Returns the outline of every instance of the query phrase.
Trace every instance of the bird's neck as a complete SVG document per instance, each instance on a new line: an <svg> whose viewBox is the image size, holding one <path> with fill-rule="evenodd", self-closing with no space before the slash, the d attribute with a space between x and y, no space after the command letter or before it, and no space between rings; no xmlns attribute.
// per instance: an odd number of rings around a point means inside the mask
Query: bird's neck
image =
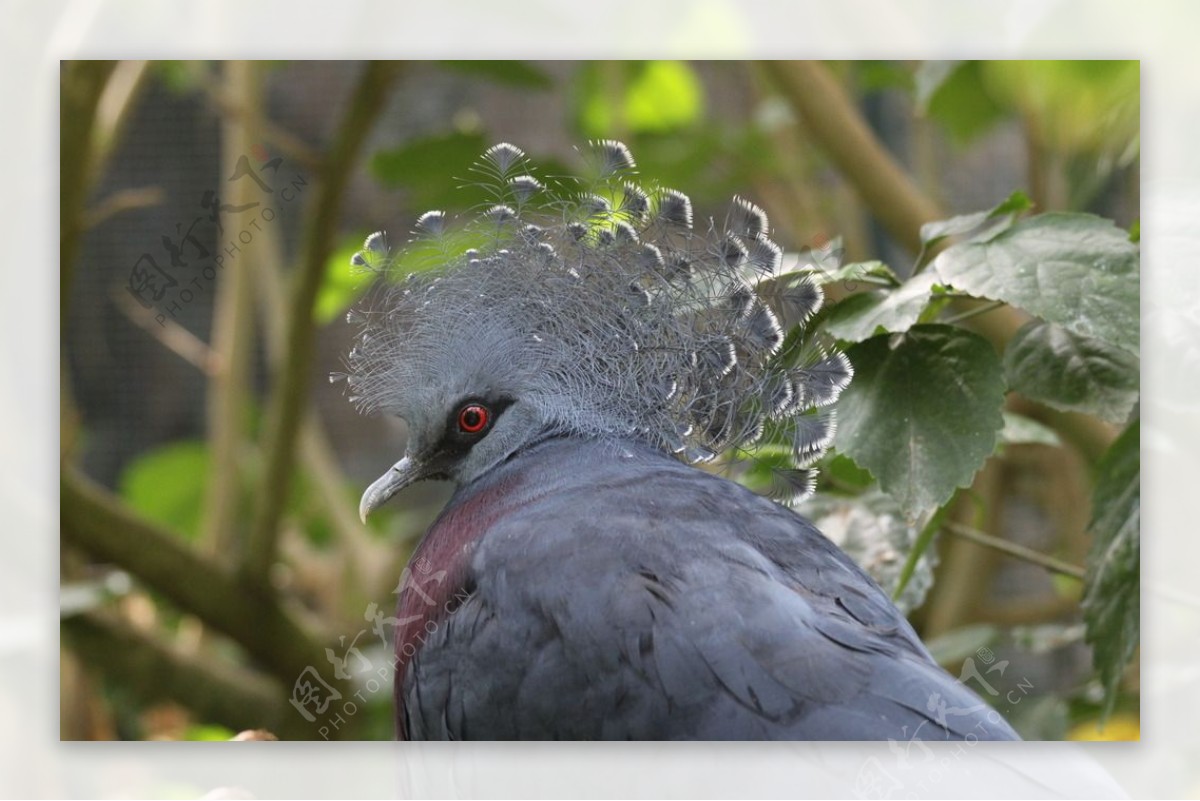
<svg viewBox="0 0 1200 801"><path fill-rule="evenodd" d="M520 466L526 455L521 455L495 469L490 474L459 488L419 543L402 577L399 591L395 647L398 685L413 657L455 610L470 597L473 588L470 575L471 558L481 538L501 519L517 511L547 491L546 485ZM546 445L539 445L530 450L542 450Z"/></svg>
<svg viewBox="0 0 1200 801"><path fill-rule="evenodd" d="M398 711L404 707L400 689L409 664L427 640L433 639L446 620L473 593L470 566L477 544L499 521L545 496L587 479L579 474L578 465L637 458L675 461L640 444L612 439L604 442L557 436L538 443L474 482L459 488L417 546L403 576L399 592L396 635L396 699Z"/></svg>

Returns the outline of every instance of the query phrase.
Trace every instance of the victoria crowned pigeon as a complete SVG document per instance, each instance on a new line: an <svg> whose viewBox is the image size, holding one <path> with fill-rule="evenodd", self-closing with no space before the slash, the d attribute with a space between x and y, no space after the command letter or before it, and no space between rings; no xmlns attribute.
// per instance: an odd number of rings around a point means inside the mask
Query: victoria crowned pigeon
<svg viewBox="0 0 1200 801"><path fill-rule="evenodd" d="M832 404L851 377L850 363L802 325L822 304L821 290L806 273L786 266L761 208L735 197L724 219L693 223L692 202L676 190L637 184L635 162L625 145L608 139L589 144L585 178L537 178L524 152L508 143L494 146L473 166L474 186L489 198L461 226L441 210L422 214L399 260L381 233L370 236L354 263L386 274L379 291L350 317L361 329L344 375L361 410L397 415L408 423L407 453L362 495L364 517L414 481L445 478L457 490L416 549L397 591L395 696L397 736L408 739L1017 739L999 715L935 663L909 624L871 577L788 505L811 491L811 466L827 447L833 427ZM765 465L774 478L769 498L696 465Z"/></svg>

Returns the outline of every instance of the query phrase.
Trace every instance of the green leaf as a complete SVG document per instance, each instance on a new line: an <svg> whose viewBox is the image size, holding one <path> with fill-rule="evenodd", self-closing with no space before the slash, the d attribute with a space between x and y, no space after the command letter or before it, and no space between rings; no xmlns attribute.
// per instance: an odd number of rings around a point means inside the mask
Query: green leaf
<svg viewBox="0 0 1200 801"><path fill-rule="evenodd" d="M1092 414L1114 423L1126 421L1140 394L1139 359L1128 352L1097 339L1079 336L1058 325L1034 320L1020 329L1006 347L1003 362L1010 387L1028 397L1057 409Z"/></svg>
<svg viewBox="0 0 1200 801"><path fill-rule="evenodd" d="M1018 190L990 210L957 216L946 220L930 222L921 226L920 233L923 250L931 247L947 237L973 234L972 241L982 241L988 239L1009 227L1018 215L1032 208L1032 202L1024 192Z"/></svg>
<svg viewBox="0 0 1200 801"><path fill-rule="evenodd" d="M500 84L532 89L547 89L553 86L553 82L547 74L524 61L502 60L445 60L437 62L442 66L453 71L481 77Z"/></svg>
<svg viewBox="0 0 1200 801"><path fill-rule="evenodd" d="M899 287L901 282L892 269L882 261L855 262L841 265L833 269L825 269L816 264L812 271L814 280L822 285L840 282L846 282L848 290L854 291L856 282L874 285L885 284L892 287Z"/></svg>
<svg viewBox="0 0 1200 801"><path fill-rule="evenodd" d="M851 459L843 454L834 452L821 469L821 474L829 480L836 490L863 491L875 481L870 472L860 467Z"/></svg>
<svg viewBox="0 0 1200 801"><path fill-rule="evenodd" d="M463 208L484 198L478 190L471 196L470 187L459 189L456 181L446 181L447 173L466 176L468 168L481 156L488 145L482 133L453 132L449 134L413 139L395 148L378 151L371 159L370 168L373 175L387 188L404 188L412 194L415 205L425 209Z"/></svg>
<svg viewBox="0 0 1200 801"><path fill-rule="evenodd" d="M997 101L984 83L981 61L967 61L959 64L957 68L952 70L930 95L925 111L929 117L939 122L957 144L963 145L985 132L1011 112Z"/></svg>
<svg viewBox="0 0 1200 801"><path fill-rule="evenodd" d="M1083 608L1087 642L1093 646L1093 661L1105 691L1105 716L1111 712L1116 699L1118 685L1125 668L1135 653L1140 636L1140 421L1135 420L1115 441L1099 464L1097 481L1093 494L1093 517L1090 528L1095 538L1088 557Z"/></svg>
<svg viewBox="0 0 1200 801"><path fill-rule="evenodd" d="M690 65L679 61L652 61L647 64L642 72L628 87L625 104L626 122L635 133L663 133L695 123L703 111L703 88Z"/></svg>
<svg viewBox="0 0 1200 801"><path fill-rule="evenodd" d="M865 60L854 62L856 77L859 85L863 92L874 92L892 89L899 89L909 92L913 90L914 84L914 75L904 62L881 60Z"/></svg>
<svg viewBox="0 0 1200 801"><path fill-rule="evenodd" d="M948 60L928 60L921 63L913 75L914 99L917 113L924 115L928 110L929 103L933 96L963 63L962 61Z"/></svg>
<svg viewBox="0 0 1200 801"><path fill-rule="evenodd" d="M922 311L928 303L938 278L932 271L918 274L894 290L882 289L851 295L831 308L824 324L825 330L839 339L850 342L858 342L866 339L881 331L894 333L906 331L917 322Z"/></svg>
<svg viewBox="0 0 1200 801"><path fill-rule="evenodd" d="M704 106L703 87L691 66L682 61L651 61L647 62L610 62L588 64L580 73L578 123L587 136L605 136L616 130L624 130L632 134L664 134L689 126L700 120Z"/></svg>
<svg viewBox="0 0 1200 801"><path fill-rule="evenodd" d="M1008 445L1015 444L1029 444L1060 445L1061 441L1054 430L1039 422L1023 415L1003 410L1004 425L1000 433L1000 443Z"/></svg>
<svg viewBox="0 0 1200 801"><path fill-rule="evenodd" d="M171 93L178 95L186 94L198 88L204 65L190 62L171 60L150 61L150 69L162 82Z"/></svg>
<svg viewBox="0 0 1200 801"><path fill-rule="evenodd" d="M1036 137L1045 146L1063 153L1105 151L1111 154L1121 153L1138 140L1140 125L1140 62L1133 60L998 60L980 63L981 78L989 95L1002 105L1019 111Z"/></svg>
<svg viewBox="0 0 1200 801"><path fill-rule="evenodd" d="M351 257L362 248L365 236L361 234L353 234L344 239L327 260L324 276L315 301L313 312L314 321L319 325L327 324L345 312L363 293L372 283L370 274L350 263Z"/></svg>
<svg viewBox="0 0 1200 801"><path fill-rule="evenodd" d="M834 445L877 478L882 488L897 499L909 518L944 504L958 487L967 486L988 457L994 452L998 431L1004 425L1001 413L1005 390L1001 363L988 341L963 329L942 325L913 326L893 347L892 336L880 335L852 347L847 351L856 375L838 402L839 424Z"/></svg>
<svg viewBox="0 0 1200 801"><path fill-rule="evenodd" d="M987 241L969 241L952 245L936 257L931 265L945 283L976 296L1005 301L1083 337L1095 337L1136 354L1138 350L1140 317L1139 304L1139 251L1124 232L1106 220L1087 214L1049 213L1022 220Z"/></svg>
<svg viewBox="0 0 1200 801"><path fill-rule="evenodd" d="M237 733L226 727L216 724L192 724L187 727L183 739L187 741L230 741Z"/></svg>
<svg viewBox="0 0 1200 801"><path fill-rule="evenodd" d="M194 540L198 535L206 492L210 461L206 444L196 441L182 441L168 444L142 455L126 467L118 482L119 492L123 500L134 510L149 519Z"/></svg>

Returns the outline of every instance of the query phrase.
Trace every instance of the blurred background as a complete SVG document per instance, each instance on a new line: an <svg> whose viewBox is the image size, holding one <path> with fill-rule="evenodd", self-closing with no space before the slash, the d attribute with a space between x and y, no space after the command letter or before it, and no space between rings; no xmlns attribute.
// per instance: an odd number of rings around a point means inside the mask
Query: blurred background
<svg viewBox="0 0 1200 801"><path fill-rule="evenodd" d="M284 739L385 739L391 737L391 696L385 649L372 624L395 605L394 590L413 545L448 495L448 486L418 484L363 527L355 514L361 491L404 451L401 421L360 417L328 375L339 370L354 333L344 314L371 284L348 263L367 233L388 229L398 241L423 210L464 206L459 187L474 159L496 141L522 146L544 174L566 174L580 164L574 146L599 136L628 142L643 174L691 195L699 217L720 214L734 192L763 205L785 250L832 248L847 262L881 260L905 277L918 257L917 223L990 208L1021 189L1039 210L1087 211L1129 228L1139 220L1139 70L1137 62L477 62L349 63L345 62L66 62L62 69L62 410L63 490L61 739L225 739L244 729L267 729ZM981 471L972 489L974 526L1018 547L1010 550L942 534L905 601L910 617L941 663L999 706L1028 739L1138 738L1137 660L1123 681L1115 715L1097 729L1101 697L1081 625L1079 578L1022 557L1021 552L1051 555L1068 568L1083 566L1089 540L1091 469L1117 430L1095 420L1091 426L1008 444ZM854 552L853 517L832 515L826 491L805 511ZM312 713L312 689L342 710L338 720Z"/></svg>

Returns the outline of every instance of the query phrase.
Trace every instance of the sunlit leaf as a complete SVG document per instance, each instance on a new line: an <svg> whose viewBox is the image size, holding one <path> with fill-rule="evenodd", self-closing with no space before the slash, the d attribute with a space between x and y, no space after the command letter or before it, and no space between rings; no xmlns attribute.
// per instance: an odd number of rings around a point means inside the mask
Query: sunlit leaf
<svg viewBox="0 0 1200 801"><path fill-rule="evenodd" d="M1024 192L1018 190L996 206L989 210L953 217L946 220L930 222L921 226L920 235L923 248L929 248L948 237L971 234L974 241L982 241L992 237L1009 227L1015 220L1016 216L1032 208L1032 202Z"/></svg>
<svg viewBox="0 0 1200 801"><path fill-rule="evenodd" d="M351 257L363 247L364 235L357 233L344 239L328 259L323 279L314 305L313 316L318 325L324 325L341 316L362 294L371 284L372 276L351 264Z"/></svg>
<svg viewBox="0 0 1200 801"><path fill-rule="evenodd" d="M614 130L640 134L665 133L691 125L699 120L704 108L703 87L691 66L680 61L651 61L647 62L612 62L588 65L580 78L582 87L579 112L580 124L586 135L597 137L610 135Z"/></svg>
<svg viewBox="0 0 1200 801"><path fill-rule="evenodd" d="M1007 60L983 62L980 66L982 80L986 93L1007 107L1020 110L1045 145L1063 152L1103 150L1114 154L1126 150L1138 136L1140 127L1140 63L1133 60Z"/></svg>

